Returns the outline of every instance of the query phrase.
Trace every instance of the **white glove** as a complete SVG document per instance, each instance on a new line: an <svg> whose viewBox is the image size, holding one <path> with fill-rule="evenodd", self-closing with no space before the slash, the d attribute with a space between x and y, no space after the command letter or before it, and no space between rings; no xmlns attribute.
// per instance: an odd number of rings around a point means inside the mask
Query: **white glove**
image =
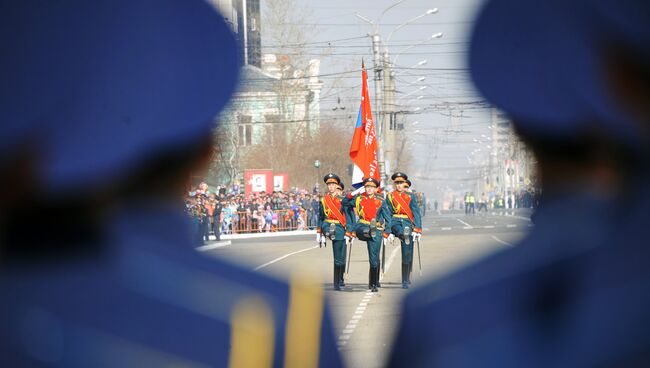
<svg viewBox="0 0 650 368"><path fill-rule="evenodd" d="M415 231L412 235L413 241L419 241L421 237L421 233L415 233Z"/></svg>
<svg viewBox="0 0 650 368"><path fill-rule="evenodd" d="M352 192L351 193L352 196L359 195L357 194L364 193L365 191L365 187L361 186L363 187L361 187L357 189Z"/></svg>
<svg viewBox="0 0 650 368"><path fill-rule="evenodd" d="M344 236L344 238L346 242L347 243L351 243L352 239L352 237L350 236L346 236L348 235Z"/></svg>
<svg viewBox="0 0 650 368"><path fill-rule="evenodd" d="M387 240L392 243L394 240L394 235L392 233L388 236Z"/></svg>
<svg viewBox="0 0 650 368"><path fill-rule="evenodd" d="M322 240L322 234L318 233L316 235L316 240L318 244L321 244Z"/></svg>
<svg viewBox="0 0 650 368"><path fill-rule="evenodd" d="M383 245L386 246L390 243L390 235L389 237L383 238Z"/></svg>

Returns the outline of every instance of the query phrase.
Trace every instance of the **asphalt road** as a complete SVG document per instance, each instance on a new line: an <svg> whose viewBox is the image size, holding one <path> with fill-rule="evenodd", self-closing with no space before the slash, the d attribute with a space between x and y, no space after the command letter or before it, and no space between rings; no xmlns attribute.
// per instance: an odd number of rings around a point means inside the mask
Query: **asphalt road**
<svg viewBox="0 0 650 368"><path fill-rule="evenodd" d="M320 249L315 241L315 235L231 240L231 244L205 251L207 255L225 258L244 265L258 272L265 272L287 279L292 271L305 266L322 276L323 283L332 308L339 345L348 366L381 367L392 341L398 319L400 301L407 291L401 288L401 256L399 246L389 246L386 250L386 268L382 280L382 286L377 294L367 291L368 275L368 256L365 244L356 240L353 246L349 273L345 275L346 287L344 291L338 292L332 290L332 278L333 266L331 245ZM467 216L461 212L429 213L423 220L423 236L421 242L422 276L418 268L417 253L415 254L412 280L414 288L425 280L436 278L490 253L506 249L515 245L527 232L532 225L527 211L495 212Z"/></svg>

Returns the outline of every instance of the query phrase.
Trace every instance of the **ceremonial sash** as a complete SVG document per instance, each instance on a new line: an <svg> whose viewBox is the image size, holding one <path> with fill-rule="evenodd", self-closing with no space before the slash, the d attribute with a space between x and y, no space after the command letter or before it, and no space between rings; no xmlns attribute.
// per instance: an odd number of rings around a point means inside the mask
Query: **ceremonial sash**
<svg viewBox="0 0 650 368"><path fill-rule="evenodd" d="M381 200L376 197L372 198L365 196L359 196L356 200L356 206L358 214L361 219L370 220L376 218L378 209L381 205ZM364 211L366 208L369 212Z"/></svg>
<svg viewBox="0 0 650 368"><path fill-rule="evenodd" d="M346 224L346 220L344 215L340 212L340 208L336 203L331 196L325 195L323 198L323 204L326 216L330 217L329 216L330 212L344 227Z"/></svg>
<svg viewBox="0 0 650 368"><path fill-rule="evenodd" d="M392 205L396 210L396 212L400 210L401 209L408 217L413 224L414 222L414 216L412 212L408 203L402 198L401 199L401 195L397 195L397 196L392 193L391 193L390 197ZM395 202L397 202L397 206L396 207Z"/></svg>

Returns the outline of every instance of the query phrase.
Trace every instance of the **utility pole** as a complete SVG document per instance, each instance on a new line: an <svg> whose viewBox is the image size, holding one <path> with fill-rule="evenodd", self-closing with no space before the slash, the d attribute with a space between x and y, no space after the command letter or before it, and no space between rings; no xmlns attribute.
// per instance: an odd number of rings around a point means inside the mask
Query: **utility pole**
<svg viewBox="0 0 650 368"><path fill-rule="evenodd" d="M384 70L384 79L383 84L384 88L383 93L384 131L383 137L384 143L384 165L387 175L391 173L387 172L397 170L396 150L397 152L396 143L397 117L395 112L394 75L388 52L386 50L383 55Z"/></svg>
<svg viewBox="0 0 650 368"><path fill-rule="evenodd" d="M373 32L372 39L373 59L375 99L375 117L377 136L377 149L381 183L385 183L386 177L384 150L385 121L383 108L382 99L382 91L381 82L384 69L380 53L381 45L381 39L378 32Z"/></svg>

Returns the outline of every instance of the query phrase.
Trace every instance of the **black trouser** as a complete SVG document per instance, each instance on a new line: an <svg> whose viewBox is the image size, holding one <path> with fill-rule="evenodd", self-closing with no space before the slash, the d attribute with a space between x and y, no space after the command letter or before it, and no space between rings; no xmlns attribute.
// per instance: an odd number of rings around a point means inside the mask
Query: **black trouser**
<svg viewBox="0 0 650 368"><path fill-rule="evenodd" d="M213 231L217 241L221 240L220 239L220 229L221 225L220 220L220 215L217 215L213 216L213 224L212 222Z"/></svg>

